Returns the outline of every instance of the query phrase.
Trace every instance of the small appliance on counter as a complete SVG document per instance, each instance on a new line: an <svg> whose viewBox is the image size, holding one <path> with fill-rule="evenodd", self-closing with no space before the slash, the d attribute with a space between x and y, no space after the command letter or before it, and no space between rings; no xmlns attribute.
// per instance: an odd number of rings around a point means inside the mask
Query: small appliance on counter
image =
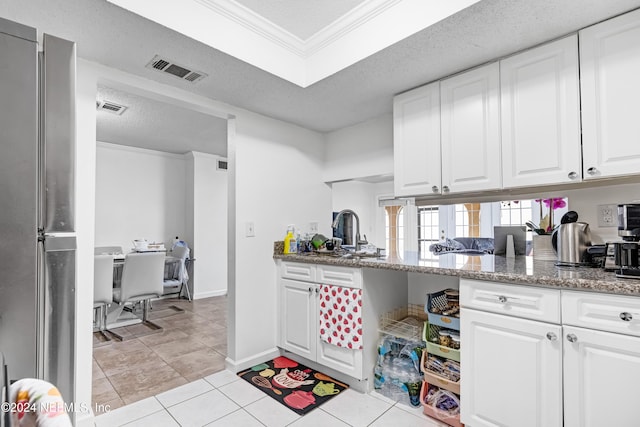
<svg viewBox="0 0 640 427"><path fill-rule="evenodd" d="M622 239L622 241L607 242L606 249L605 270L610 271L615 271L617 277L640 279L640 257L639 253L640 245L640 204L622 204L618 206L618 234Z"/></svg>
<svg viewBox="0 0 640 427"><path fill-rule="evenodd" d="M575 211L570 211L562 217L561 223L552 234L552 244L557 254L557 260L556 265L573 267L582 266L592 266L592 257L588 250L592 246L591 235L588 223L582 222L577 222L578 216Z"/></svg>

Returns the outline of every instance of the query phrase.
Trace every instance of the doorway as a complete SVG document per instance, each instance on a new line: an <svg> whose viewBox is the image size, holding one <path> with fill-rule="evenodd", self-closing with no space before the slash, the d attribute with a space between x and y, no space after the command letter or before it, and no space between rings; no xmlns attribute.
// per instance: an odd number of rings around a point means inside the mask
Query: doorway
<svg viewBox="0 0 640 427"><path fill-rule="evenodd" d="M126 88L106 84L97 86L96 159L96 195L95 246L120 246L124 253L131 251L133 239L142 239L163 244L169 250L175 238L187 242L191 250L192 265L189 284L193 301L175 297L165 297L152 303L151 319L164 329L150 336L142 325L120 327L117 332L129 339L120 342L113 340L105 345L96 334L94 339L92 399L95 407L112 410L201 378L223 369L227 350L227 272L226 214L227 188L225 163L227 152L227 124L225 119L128 91ZM185 311L180 313L170 309L170 304Z"/></svg>

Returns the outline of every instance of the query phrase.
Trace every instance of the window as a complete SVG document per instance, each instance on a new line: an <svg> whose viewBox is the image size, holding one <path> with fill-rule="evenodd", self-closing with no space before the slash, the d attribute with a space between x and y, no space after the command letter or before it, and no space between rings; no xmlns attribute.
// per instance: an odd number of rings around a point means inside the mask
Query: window
<svg viewBox="0 0 640 427"><path fill-rule="evenodd" d="M455 205L455 237L480 237L480 203L466 203L464 204L459 204Z"/></svg>
<svg viewBox="0 0 640 427"><path fill-rule="evenodd" d="M529 222L541 227L552 227L558 225L562 216L568 209L568 198L549 198L545 199L476 203L465 203L453 205L427 206L418 206L416 212L417 228L405 218L405 222L411 230L417 229L417 249L420 260L433 259L429 250L430 245L445 238L468 237L493 237L494 226L510 226L525 225ZM532 231L527 231L528 248L532 239ZM416 239L413 235L411 240L415 246Z"/></svg>
<svg viewBox="0 0 640 427"><path fill-rule="evenodd" d="M500 202L500 225L525 225L527 221L532 221L532 200L520 200L518 201L504 201Z"/></svg>
<svg viewBox="0 0 640 427"><path fill-rule="evenodd" d="M418 247L420 259L430 258L431 252L428 250L430 245L439 241L440 226L439 221L439 208L436 206L424 206L417 209L418 217Z"/></svg>

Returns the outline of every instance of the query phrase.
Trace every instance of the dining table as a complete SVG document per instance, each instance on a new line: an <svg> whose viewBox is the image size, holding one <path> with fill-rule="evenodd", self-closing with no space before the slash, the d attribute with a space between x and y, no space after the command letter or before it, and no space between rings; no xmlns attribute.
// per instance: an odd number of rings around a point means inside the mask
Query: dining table
<svg viewBox="0 0 640 427"><path fill-rule="evenodd" d="M113 328L125 326L130 326L141 322L140 318L127 311L123 311L124 306L119 306L116 304L112 304L107 315L107 324L108 328ZM182 259L174 256L165 250L143 251L138 251L134 250L130 253L149 252L165 252L164 280L171 279L177 275L177 270ZM114 258L113 271L113 287L116 288L120 286L126 254L122 253L113 254ZM195 257L191 259L187 259L185 268L188 268L191 262L195 261ZM179 294L179 299L183 296Z"/></svg>

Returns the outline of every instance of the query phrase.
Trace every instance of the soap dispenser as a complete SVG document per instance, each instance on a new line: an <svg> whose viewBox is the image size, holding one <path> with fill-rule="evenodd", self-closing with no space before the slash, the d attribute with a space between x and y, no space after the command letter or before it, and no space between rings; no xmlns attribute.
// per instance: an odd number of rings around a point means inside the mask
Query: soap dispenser
<svg viewBox="0 0 640 427"><path fill-rule="evenodd" d="M294 234L295 225L289 225L287 228L287 233L284 240L284 254L294 254L298 252L297 247L298 242Z"/></svg>

